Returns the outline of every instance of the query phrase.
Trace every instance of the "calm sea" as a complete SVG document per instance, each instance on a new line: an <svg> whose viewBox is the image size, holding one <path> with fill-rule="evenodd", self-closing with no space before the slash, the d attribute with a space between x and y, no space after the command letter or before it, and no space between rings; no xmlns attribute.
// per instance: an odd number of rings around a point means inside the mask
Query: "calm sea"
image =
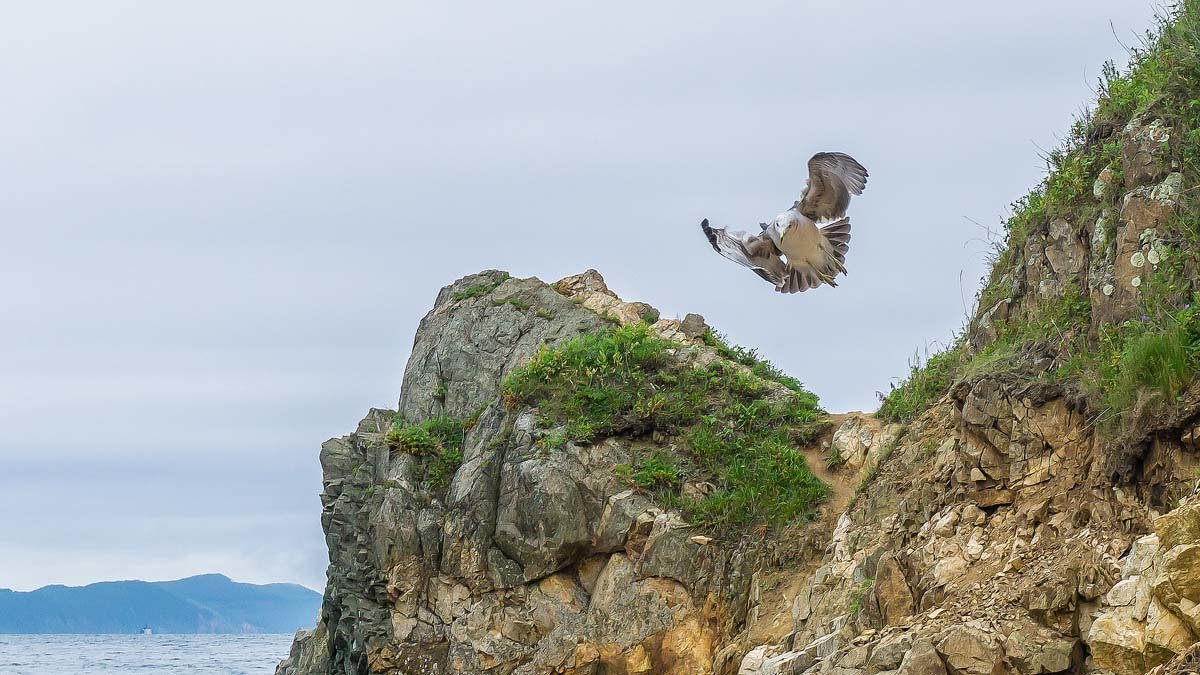
<svg viewBox="0 0 1200 675"><path fill-rule="evenodd" d="M276 664L288 654L292 638L291 634L260 635L0 635L0 675L70 675L100 673L131 673L146 675L186 673L196 675L273 675Z"/></svg>

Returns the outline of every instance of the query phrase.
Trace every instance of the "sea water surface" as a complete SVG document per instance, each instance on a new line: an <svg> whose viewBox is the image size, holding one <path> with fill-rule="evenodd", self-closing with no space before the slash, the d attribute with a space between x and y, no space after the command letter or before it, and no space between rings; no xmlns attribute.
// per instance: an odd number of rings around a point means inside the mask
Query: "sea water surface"
<svg viewBox="0 0 1200 675"><path fill-rule="evenodd" d="M207 675L273 675L275 667L289 652L292 634L267 634L263 635L0 635L0 675L58 675L134 673L140 675L174 674Z"/></svg>

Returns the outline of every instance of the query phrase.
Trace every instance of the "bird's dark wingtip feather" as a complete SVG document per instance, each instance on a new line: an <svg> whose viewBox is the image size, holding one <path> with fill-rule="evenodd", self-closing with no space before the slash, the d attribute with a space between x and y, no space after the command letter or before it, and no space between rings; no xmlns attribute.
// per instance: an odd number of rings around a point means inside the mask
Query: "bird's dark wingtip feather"
<svg viewBox="0 0 1200 675"><path fill-rule="evenodd" d="M720 249L718 245L716 236L709 224L708 218L701 221L701 227L714 251L720 253Z"/></svg>

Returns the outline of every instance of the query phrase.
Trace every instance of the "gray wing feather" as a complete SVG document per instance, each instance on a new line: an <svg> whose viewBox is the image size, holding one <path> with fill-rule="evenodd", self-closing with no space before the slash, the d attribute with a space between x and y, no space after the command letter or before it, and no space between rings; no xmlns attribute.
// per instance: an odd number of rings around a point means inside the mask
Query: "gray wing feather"
<svg viewBox="0 0 1200 675"><path fill-rule="evenodd" d="M740 231L729 231L725 228L714 228L709 225L709 221L706 219L701 222L701 227L709 242L715 251L724 257L750 269L763 279L777 286L783 282L786 268L774 243L765 232L752 236Z"/></svg>
<svg viewBox="0 0 1200 675"><path fill-rule="evenodd" d="M860 195L865 188L869 174L859 162L844 153L822 152L813 156L808 162L809 176L804 190L797 204L799 211L816 223L839 218L845 215L852 195Z"/></svg>

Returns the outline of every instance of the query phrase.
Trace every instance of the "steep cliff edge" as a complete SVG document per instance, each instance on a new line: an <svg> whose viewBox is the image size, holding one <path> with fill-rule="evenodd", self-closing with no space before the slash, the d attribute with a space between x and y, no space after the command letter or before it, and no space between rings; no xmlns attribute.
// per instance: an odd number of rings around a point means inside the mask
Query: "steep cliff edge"
<svg viewBox="0 0 1200 675"><path fill-rule="evenodd" d="M972 319L951 348L927 360L887 396L877 414L823 415L813 395L750 353L722 344L699 317L662 321L651 306L619 300L593 271L551 284L485 271L444 288L418 331L397 411L373 410L353 434L322 446L324 521L331 559L324 607L316 630L300 633L280 675L387 673L557 673L886 674L1190 673L1200 659L1200 295L1200 1L1188 0L1122 74L1108 68L1098 105L1054 154L1046 181L1016 204Z"/></svg>

